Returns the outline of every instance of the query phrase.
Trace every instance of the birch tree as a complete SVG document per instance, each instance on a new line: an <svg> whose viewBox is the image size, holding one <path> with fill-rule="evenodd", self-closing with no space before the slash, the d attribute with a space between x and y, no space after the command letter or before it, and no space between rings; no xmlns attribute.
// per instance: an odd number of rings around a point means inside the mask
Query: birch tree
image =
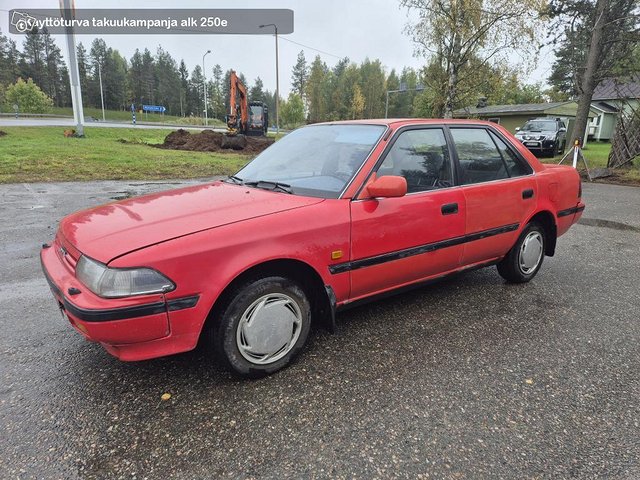
<svg viewBox="0 0 640 480"><path fill-rule="evenodd" d="M521 55L520 62L526 61L531 64L538 47L537 37L539 30L540 15L545 5L544 0L400 0L400 4L408 8L410 13L417 13L417 21L408 25L407 30L416 44L416 54L441 61L447 77L445 90L444 117L451 118L458 99L458 86L464 76L471 73L467 67L472 58L478 60L483 64L490 64L509 57L512 63L516 54Z"/></svg>

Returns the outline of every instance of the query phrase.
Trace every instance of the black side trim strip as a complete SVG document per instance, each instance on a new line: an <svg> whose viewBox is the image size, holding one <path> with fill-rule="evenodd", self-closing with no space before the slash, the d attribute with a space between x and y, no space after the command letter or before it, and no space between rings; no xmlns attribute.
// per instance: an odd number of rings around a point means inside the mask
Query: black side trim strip
<svg viewBox="0 0 640 480"><path fill-rule="evenodd" d="M199 299L198 295L186 297L170 300L167 303L169 311L175 311L194 307L197 303Z"/></svg>
<svg viewBox="0 0 640 480"><path fill-rule="evenodd" d="M166 304L163 302L157 302L129 307L109 309L85 309L78 307L64 297L63 304L65 309L72 315L80 320L87 322L101 322L127 319L163 313L166 313Z"/></svg>
<svg viewBox="0 0 640 480"><path fill-rule="evenodd" d="M519 224L515 223L462 236L409 248L393 252L383 254L354 261L331 265L329 267L330 274L336 274L361 268L367 267L429 252L478 240L492 236L514 231L519 228Z"/></svg>
<svg viewBox="0 0 640 480"><path fill-rule="evenodd" d="M571 215L580 212L584 210L585 206L578 206L574 207L563 210L557 212L557 217L562 217Z"/></svg>

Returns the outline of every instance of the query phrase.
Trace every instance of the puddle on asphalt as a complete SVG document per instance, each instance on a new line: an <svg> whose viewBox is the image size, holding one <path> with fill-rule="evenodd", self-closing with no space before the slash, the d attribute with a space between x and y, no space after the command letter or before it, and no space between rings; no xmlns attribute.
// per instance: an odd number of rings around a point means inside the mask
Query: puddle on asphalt
<svg viewBox="0 0 640 480"><path fill-rule="evenodd" d="M582 225L600 227L623 231L629 231L640 232L640 227L635 226L626 224L621 222L599 219L585 218L581 218L578 223Z"/></svg>

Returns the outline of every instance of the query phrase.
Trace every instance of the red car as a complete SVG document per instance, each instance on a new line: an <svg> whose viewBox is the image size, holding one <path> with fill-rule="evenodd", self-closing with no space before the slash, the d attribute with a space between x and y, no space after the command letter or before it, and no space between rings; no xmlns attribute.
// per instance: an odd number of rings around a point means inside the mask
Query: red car
<svg viewBox="0 0 640 480"><path fill-rule="evenodd" d="M491 265L509 282L528 282L538 273L545 255L554 255L556 239L577 222L583 210L580 177L574 168L542 164L501 126L476 120L375 120L318 124L299 129L282 138L229 179L130 199L75 213L63 219L52 245L44 245L41 254L42 267L65 318L89 340L100 342L112 355L131 362L192 350L202 338L233 371L248 377L269 374L287 365L304 346L312 321L333 328L337 310L401 287L412 286L463 270Z"/></svg>

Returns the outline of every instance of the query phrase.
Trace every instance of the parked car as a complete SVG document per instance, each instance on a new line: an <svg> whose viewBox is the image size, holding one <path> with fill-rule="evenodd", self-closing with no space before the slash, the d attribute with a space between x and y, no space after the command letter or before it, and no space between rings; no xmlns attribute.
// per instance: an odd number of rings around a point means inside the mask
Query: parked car
<svg viewBox="0 0 640 480"><path fill-rule="evenodd" d="M545 118L536 118L526 122L522 128L516 130L515 137L519 140L531 151L540 155L548 155L553 156L557 154L562 154L566 148L566 126L561 119Z"/></svg>
<svg viewBox="0 0 640 480"><path fill-rule="evenodd" d="M116 202L72 214L62 220L54 240L40 251L43 270L64 317L87 339L101 343L108 352L125 361L142 360L192 350L200 340L214 349L225 364L242 376L256 376L273 373L286 365L302 350L313 322L334 329L336 311L403 287L414 286L460 271L493 265L508 282L529 282L538 272L545 256L555 255L556 239L578 221L584 208L577 170L567 166L543 165L500 125L478 121L413 119L353 121L312 125L291 132L227 179Z"/></svg>

